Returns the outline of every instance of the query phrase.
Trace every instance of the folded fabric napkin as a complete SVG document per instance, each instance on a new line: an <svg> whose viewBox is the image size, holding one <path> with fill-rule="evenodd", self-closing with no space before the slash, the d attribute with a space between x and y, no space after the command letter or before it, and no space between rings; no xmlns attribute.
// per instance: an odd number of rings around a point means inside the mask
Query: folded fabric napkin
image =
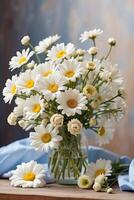
<svg viewBox="0 0 134 200"><path fill-rule="evenodd" d="M132 191L130 190L134 191L134 159L133 159L130 164L129 170L129 174L127 175L118 176L118 183L121 190L126 190L130 191L128 190Z"/></svg>
<svg viewBox="0 0 134 200"><path fill-rule="evenodd" d="M15 169L17 165L22 163L23 162L28 162L32 160L36 160L39 164L40 163L44 164L45 168L48 172L46 178L47 182L52 182L52 180L49 173L47 165L48 161L48 154L43 152L36 151L30 146L29 139L27 138L25 139L19 140L1 148L0 149L0 176L4 177L8 177L11 175L11 171ZM125 156L121 157L119 155L105 149L97 147L92 146L88 146L88 161L91 162L96 162L96 160L100 158L113 161L114 162L118 161L122 161L124 163L131 163L130 166L129 171L129 175L125 176L119 176L118 179L119 187L123 190L130 190L134 191L134 160L132 160L132 163L130 158Z"/></svg>

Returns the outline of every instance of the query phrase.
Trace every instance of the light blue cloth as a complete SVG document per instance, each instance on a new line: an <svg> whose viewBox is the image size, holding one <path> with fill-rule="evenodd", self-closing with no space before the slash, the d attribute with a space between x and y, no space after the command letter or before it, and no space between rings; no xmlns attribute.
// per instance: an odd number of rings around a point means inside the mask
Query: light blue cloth
<svg viewBox="0 0 134 200"><path fill-rule="evenodd" d="M8 145L1 148L0 149L0 175L1 175L11 170L16 168L17 165L22 163L23 162L27 162L31 160L35 160L40 163L47 163L47 154L46 154L43 152L39 152L34 150L34 148L30 146L29 141L29 139L23 139L14 142Z"/></svg>
<svg viewBox="0 0 134 200"><path fill-rule="evenodd" d="M49 172L47 167L48 159L48 154L43 152L35 151L33 147L30 146L29 139L27 138L25 139L19 140L1 148L0 149L0 176L4 177L8 177L11 175L11 171L15 169L17 165L22 163L23 162L28 162L32 160L36 160L38 163L42 163L48 172L46 178L48 183L52 181L51 176L50 178ZM119 186L121 190L130 190L134 191L134 160L131 162L131 159L125 156L121 157L119 155L105 149L97 147L92 146L88 146L88 161L91 162L96 162L96 160L100 158L108 160L110 160L113 162L121 161L124 163L131 163L130 165L129 171L129 175L125 176L119 176L118 179Z"/></svg>
<svg viewBox="0 0 134 200"><path fill-rule="evenodd" d="M130 164L129 169L129 174L127 175L118 176L118 183L121 190L126 190L130 191L128 190L132 191L130 190L134 191L134 159L133 159Z"/></svg>

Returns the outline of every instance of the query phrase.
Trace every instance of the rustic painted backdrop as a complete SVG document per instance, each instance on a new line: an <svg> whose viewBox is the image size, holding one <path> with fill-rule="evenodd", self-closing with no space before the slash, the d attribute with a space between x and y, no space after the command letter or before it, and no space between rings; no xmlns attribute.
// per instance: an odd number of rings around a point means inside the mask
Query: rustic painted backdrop
<svg viewBox="0 0 134 200"><path fill-rule="evenodd" d="M107 48L107 44L105 40L110 36L116 37L118 46L112 54L112 58L115 63L118 63L121 70L125 78L125 83L128 95L128 110L126 116L118 125L116 129L116 133L113 141L106 147L118 153L134 156L134 74L134 4L134 0L128 0L124 1L120 0L57 0L4 0L0 0L0 70L1 88L3 88L5 80L11 75L8 68L8 60L14 55L17 50L21 48L20 43L20 39L23 35L28 34L31 36L34 44L39 40L49 35L52 35L56 33L61 34L62 38L65 42L71 41L75 43L80 47L85 47L81 45L78 39L80 33L87 29L100 28L104 30L104 34L101 41L98 41L98 45L102 52L106 52ZM4 104L2 100L2 94L1 96L0 109L1 113L0 128L0 144L1 146L19 138L27 137L27 134L18 127L12 127L7 124L6 120L7 116L12 109L12 105L9 106Z"/></svg>

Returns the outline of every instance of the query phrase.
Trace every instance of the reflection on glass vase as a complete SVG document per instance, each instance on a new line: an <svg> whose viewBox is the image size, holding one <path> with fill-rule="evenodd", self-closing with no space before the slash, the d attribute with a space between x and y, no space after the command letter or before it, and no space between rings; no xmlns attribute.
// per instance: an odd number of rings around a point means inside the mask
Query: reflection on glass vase
<svg viewBox="0 0 134 200"><path fill-rule="evenodd" d="M87 149L81 147L81 139L80 135L78 136L70 135L70 133L62 131L62 134L61 134L64 139L63 139L58 148L52 151L49 158L49 169L56 182L60 184L65 184L70 185L77 184L78 177L86 172L87 164ZM66 140L65 138L66 136Z"/></svg>

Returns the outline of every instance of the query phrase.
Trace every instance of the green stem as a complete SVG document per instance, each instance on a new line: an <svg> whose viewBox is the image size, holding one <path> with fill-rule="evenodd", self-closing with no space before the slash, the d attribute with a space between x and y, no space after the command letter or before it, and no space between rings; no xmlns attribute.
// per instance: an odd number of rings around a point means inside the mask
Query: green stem
<svg viewBox="0 0 134 200"><path fill-rule="evenodd" d="M109 56L110 55L112 48L111 44L108 52L106 56L105 57L105 61Z"/></svg>
<svg viewBox="0 0 134 200"><path fill-rule="evenodd" d="M119 96L118 93L117 95L108 100L105 101L101 103L101 105L106 103L110 102Z"/></svg>
<svg viewBox="0 0 134 200"><path fill-rule="evenodd" d="M94 115L92 116L97 115L97 116L100 115L114 112L118 112L122 110L120 109L108 109L110 110L106 110L100 111L100 110L92 114Z"/></svg>
<svg viewBox="0 0 134 200"><path fill-rule="evenodd" d="M95 38L91 40L93 40L93 44L96 48L96 45Z"/></svg>
<svg viewBox="0 0 134 200"><path fill-rule="evenodd" d="M107 83L106 82L105 80L102 81L95 87L99 89L99 87L103 85L103 83Z"/></svg>
<svg viewBox="0 0 134 200"><path fill-rule="evenodd" d="M29 43L29 47L34 51L36 59L38 64L42 63L41 62L39 57L35 50L35 49L31 43Z"/></svg>
<svg viewBox="0 0 134 200"><path fill-rule="evenodd" d="M93 85L95 85L99 77L100 72L99 71L95 78L92 84Z"/></svg>
<svg viewBox="0 0 134 200"><path fill-rule="evenodd" d="M86 85L86 81L88 77L88 75L90 71L90 69L85 76L83 80L82 88L83 90L85 83Z"/></svg>

